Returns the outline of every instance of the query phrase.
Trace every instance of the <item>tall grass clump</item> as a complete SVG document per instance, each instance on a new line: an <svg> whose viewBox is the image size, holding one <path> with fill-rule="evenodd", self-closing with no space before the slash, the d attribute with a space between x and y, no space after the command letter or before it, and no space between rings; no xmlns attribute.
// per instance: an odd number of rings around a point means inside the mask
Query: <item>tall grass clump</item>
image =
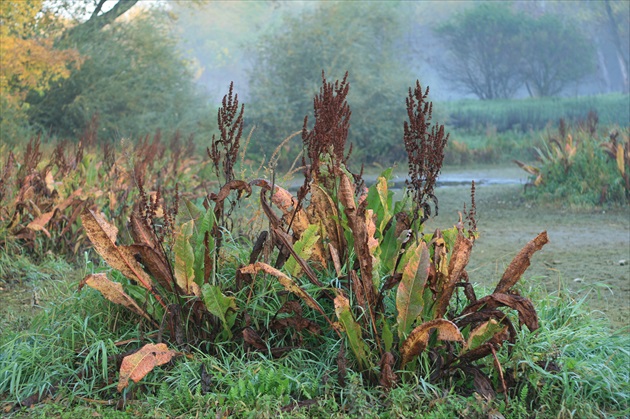
<svg viewBox="0 0 630 419"><path fill-rule="evenodd" d="M628 127L611 129L607 134L598 129L598 115L591 112L586 120L579 124L570 126L561 119L557 133L548 132L542 140L540 146L536 148L539 161L532 166L517 160L514 161L531 175L530 184L526 191L529 196L546 201L559 201L579 206L587 205L626 204L630 202L630 144Z"/></svg>

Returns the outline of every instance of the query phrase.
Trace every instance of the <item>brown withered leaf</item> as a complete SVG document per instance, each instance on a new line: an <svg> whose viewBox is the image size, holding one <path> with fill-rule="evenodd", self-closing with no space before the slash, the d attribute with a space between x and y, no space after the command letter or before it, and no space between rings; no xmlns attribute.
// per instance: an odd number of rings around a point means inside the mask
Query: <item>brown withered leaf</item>
<svg viewBox="0 0 630 419"><path fill-rule="evenodd" d="M457 237L452 253L448 268L448 276L446 280L438 285L436 307L434 317L438 318L443 317L447 310L453 293L456 286L464 272L469 260L473 244L473 241L467 238L460 232Z"/></svg>
<svg viewBox="0 0 630 419"><path fill-rule="evenodd" d="M242 332L245 343L251 347L256 349L260 351L267 351L267 346L260 336L255 330L250 327L245 327Z"/></svg>
<svg viewBox="0 0 630 419"><path fill-rule="evenodd" d="M157 326L157 324L146 311L141 308L131 297L124 292L122 284L109 280L105 273L98 273L96 274L87 275L81 282L79 286L80 290L85 284L98 291L107 299L112 302L123 306L133 312L145 318Z"/></svg>
<svg viewBox="0 0 630 419"><path fill-rule="evenodd" d="M536 331L539 327L537 314L531 301L524 297L516 295L496 293L482 298L471 304L462 311L462 315L470 314L471 313L482 310L494 310L498 307L502 306L506 306L511 308L517 310L520 323L525 324L530 331Z"/></svg>
<svg viewBox="0 0 630 419"><path fill-rule="evenodd" d="M338 278L342 276L342 267L338 251L337 250L331 243L328 244L329 248L329 252Z"/></svg>
<svg viewBox="0 0 630 419"><path fill-rule="evenodd" d="M438 339L441 340L463 342L464 338L456 325L448 320L442 319L437 319L423 323L412 330L406 340L402 343L400 351L402 358L402 367L423 351L426 347L432 332L435 328L438 332Z"/></svg>
<svg viewBox="0 0 630 419"><path fill-rule="evenodd" d="M135 244L145 245L154 248L157 246L155 234L146 221L141 218L136 212L139 209L135 208L130 216L130 220L128 225L130 232Z"/></svg>
<svg viewBox="0 0 630 419"><path fill-rule="evenodd" d="M69 206L76 202L78 203L82 201L76 199L76 195L82 190L80 189L76 191L69 197L61 203L53 208L52 210L42 214L37 217L29 223L26 227L34 231L42 231L48 238L52 237L48 231L45 226L46 226L58 211L63 211Z"/></svg>
<svg viewBox="0 0 630 419"><path fill-rule="evenodd" d="M118 270L129 279L137 281L148 290L153 291L152 280L135 259L133 251L127 247L119 247L115 244L118 230L115 226L110 224L100 215L88 209L81 214L82 223L88 237L92 243L95 249L111 267ZM159 302L164 305L163 301L156 295Z"/></svg>
<svg viewBox="0 0 630 419"><path fill-rule="evenodd" d="M535 238L525 245L512 261L504 273L493 293L505 293L516 283L531 264L531 258L534 253L542 248L549 241L548 236L546 231L543 231Z"/></svg>
<svg viewBox="0 0 630 419"><path fill-rule="evenodd" d="M381 358L380 367L380 374L379 383L385 390L389 390L394 387L398 380L397 376L394 372L395 359L391 352L385 352Z"/></svg>
<svg viewBox="0 0 630 419"><path fill-rule="evenodd" d="M123 359L120 370L120 375L117 390L120 392L128 386L130 379L137 383L156 367L170 362L173 356L178 355L178 352L168 349L167 345L163 343L157 344L147 344L132 355L127 356Z"/></svg>
<svg viewBox="0 0 630 419"><path fill-rule="evenodd" d="M131 252L140 256L140 261L148 273L153 276L162 287L171 293L173 289L172 286L174 279L172 275L168 264L162 255L162 251L159 251L147 244L135 244L128 246L120 246L123 247L128 247Z"/></svg>

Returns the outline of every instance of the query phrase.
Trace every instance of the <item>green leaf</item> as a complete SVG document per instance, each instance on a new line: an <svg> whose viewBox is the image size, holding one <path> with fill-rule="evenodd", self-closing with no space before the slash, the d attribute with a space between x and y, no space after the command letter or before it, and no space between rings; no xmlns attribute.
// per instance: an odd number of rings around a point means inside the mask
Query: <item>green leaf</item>
<svg viewBox="0 0 630 419"><path fill-rule="evenodd" d="M485 322L476 328L471 332L461 353L464 353L476 349L495 335L506 330L507 326L500 323L494 319L490 319L489 321Z"/></svg>
<svg viewBox="0 0 630 419"><path fill-rule="evenodd" d="M230 338L232 337L231 326L232 328L235 318L236 317L228 315L230 310L236 310L237 308L235 301L235 297L228 297L223 294L218 286L208 284L204 284L201 288L202 298L207 310L212 314L219 318L225 330Z"/></svg>
<svg viewBox="0 0 630 419"><path fill-rule="evenodd" d="M194 221L191 220L179 226L176 236L174 248L175 258L175 264L174 268L177 285L188 295L198 295L198 287L194 280L194 252L190 240L193 233Z"/></svg>
<svg viewBox="0 0 630 419"><path fill-rule="evenodd" d="M423 290L429 273L430 263L429 253L425 241L420 241L417 247L406 250L410 255L404 268L402 275L402 279L397 289L396 302L396 306L398 314L398 333L401 340L405 337L416 319L422 311L423 305Z"/></svg>
<svg viewBox="0 0 630 419"><path fill-rule="evenodd" d="M320 237L317 233L319 229L318 225L312 224L301 234L300 238L293 246L296 253L304 260L308 260L312 253L316 244ZM301 268L293 256L291 256L285 264L286 271L293 277L299 276L301 272Z"/></svg>
<svg viewBox="0 0 630 419"><path fill-rule="evenodd" d="M386 318L382 316L381 320L382 324L382 339L384 344L385 352L391 352L391 349L393 345L393 334L389 325Z"/></svg>
<svg viewBox="0 0 630 419"><path fill-rule="evenodd" d="M369 362L368 355L368 348L366 343L363 339L360 325L355 320L351 312L348 299L341 294L338 294L334 301L335 311L340 322L348 338L348 341L361 369L364 369Z"/></svg>

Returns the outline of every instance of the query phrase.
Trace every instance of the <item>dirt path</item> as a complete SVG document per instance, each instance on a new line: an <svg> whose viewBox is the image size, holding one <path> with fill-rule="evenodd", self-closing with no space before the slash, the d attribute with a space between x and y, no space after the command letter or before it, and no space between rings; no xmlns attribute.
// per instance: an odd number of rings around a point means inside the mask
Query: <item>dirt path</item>
<svg viewBox="0 0 630 419"><path fill-rule="evenodd" d="M522 198L522 185L501 183L477 188L477 217L480 236L474 247L468 270L472 281L487 285L494 285L516 253L530 240L543 230L547 230L550 241L532 260L532 265L524 275L525 280L534 284L541 283L550 291L567 288L577 292L579 296L587 295L589 305L592 309L601 310L617 325L630 325L630 211L629 207L610 210L581 210L557 208L542 204L531 204ZM429 231L435 227L446 228L458 220L457 211L461 211L464 203L470 206L470 188L462 186L439 188L436 193L440 204L440 213L438 217L429 221L427 225ZM506 173L513 176L510 168Z"/></svg>

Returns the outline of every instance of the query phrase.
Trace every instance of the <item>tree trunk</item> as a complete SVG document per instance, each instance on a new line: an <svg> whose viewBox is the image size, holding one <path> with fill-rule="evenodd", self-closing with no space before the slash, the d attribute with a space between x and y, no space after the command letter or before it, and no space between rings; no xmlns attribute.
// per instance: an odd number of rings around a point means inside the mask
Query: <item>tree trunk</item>
<svg viewBox="0 0 630 419"><path fill-rule="evenodd" d="M77 36L82 36L89 32L97 31L101 29L129 10L138 3L138 0L119 0L111 9L99 15L106 0L100 0L94 11L88 20L65 31L61 38L62 42Z"/></svg>
<svg viewBox="0 0 630 419"><path fill-rule="evenodd" d="M610 0L605 0L605 6L611 31L617 54L618 61L622 78L623 86L623 93L629 93L630 89L628 71L628 59L624 55L616 23L610 4Z"/></svg>

